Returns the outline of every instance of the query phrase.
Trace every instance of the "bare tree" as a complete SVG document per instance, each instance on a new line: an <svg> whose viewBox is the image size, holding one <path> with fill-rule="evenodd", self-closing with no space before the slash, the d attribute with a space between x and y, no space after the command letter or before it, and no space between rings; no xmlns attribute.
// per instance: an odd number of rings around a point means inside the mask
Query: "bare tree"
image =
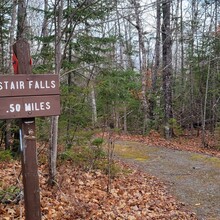
<svg viewBox="0 0 220 220"><path fill-rule="evenodd" d="M54 186L56 174L57 156L58 133L58 122L59 116L52 116L51 119L50 141L50 147L49 158L50 162L49 167L49 184ZM63 0L58 0L56 1L55 2L55 11L57 15L56 17L55 15L55 33L56 31L55 37L56 35L55 42L55 74L59 75L60 74L61 66L61 34L62 36L61 30L62 22L63 4Z"/></svg>
<svg viewBox="0 0 220 220"><path fill-rule="evenodd" d="M12 62L11 62L13 54L13 47L14 41L15 35L14 37L15 30L16 16L17 0L13 0L12 8L11 19L10 29L9 42L9 65L10 69L9 74L13 74L14 73L13 68ZM5 147L6 149L10 149L11 130L11 120L6 120L5 138Z"/></svg>
<svg viewBox="0 0 220 220"><path fill-rule="evenodd" d="M139 0L130 0L131 4L134 6L135 14L135 26L137 30L138 34L139 48L139 58L141 77L141 86L142 84L141 91L141 95L144 119L143 133L145 133L146 129L146 125L148 117L148 103L146 95L147 89L147 53L145 45L144 36L144 30L141 18L140 5L140 4Z"/></svg>
<svg viewBox="0 0 220 220"><path fill-rule="evenodd" d="M91 82L91 93L90 91L91 99L92 114L92 118L93 126L96 126L97 122L98 118L97 120L97 109L96 100L95 89L94 84L95 83Z"/></svg>
<svg viewBox="0 0 220 220"><path fill-rule="evenodd" d="M149 116L151 120L155 120L154 113L155 103L155 99L156 98L152 97L157 91L157 81L158 75L160 68L160 62L161 44L161 5L161 0L157 0L156 3L156 33L155 50L155 54L153 70L152 81L152 86L151 97L149 101Z"/></svg>
<svg viewBox="0 0 220 220"><path fill-rule="evenodd" d="M24 38L28 37L27 36L27 12L26 7L27 9L26 1L24 0L18 0L18 14L17 31L17 39Z"/></svg>
<svg viewBox="0 0 220 220"><path fill-rule="evenodd" d="M171 1L169 0L163 0L162 3L163 22L162 27L162 40L163 48L162 46L163 52L163 82L164 102L164 125L165 137L167 138L171 138L173 134L173 131L171 126L170 125L170 119L171 121L173 117L172 102L172 41L170 23L170 6Z"/></svg>

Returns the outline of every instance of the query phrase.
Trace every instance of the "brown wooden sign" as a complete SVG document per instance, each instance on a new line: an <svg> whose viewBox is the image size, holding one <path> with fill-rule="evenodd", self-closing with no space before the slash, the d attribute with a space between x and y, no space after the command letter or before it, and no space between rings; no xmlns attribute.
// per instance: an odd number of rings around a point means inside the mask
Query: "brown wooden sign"
<svg viewBox="0 0 220 220"><path fill-rule="evenodd" d="M56 94L60 94L59 89L59 76L54 74L38 75L17 74L19 75L0 75L0 97L24 96L28 96L37 95L37 96L44 95Z"/></svg>
<svg viewBox="0 0 220 220"><path fill-rule="evenodd" d="M59 79L58 75L53 74L39 75L21 74L16 75L0 75L0 119L28 118L34 117L47 116L55 116L60 114L60 102Z"/></svg>
<svg viewBox="0 0 220 220"><path fill-rule="evenodd" d="M59 115L60 113L60 96L58 95L51 95L49 96L35 96L13 97L0 97L0 118L3 119L26 118L44 116L52 116Z"/></svg>

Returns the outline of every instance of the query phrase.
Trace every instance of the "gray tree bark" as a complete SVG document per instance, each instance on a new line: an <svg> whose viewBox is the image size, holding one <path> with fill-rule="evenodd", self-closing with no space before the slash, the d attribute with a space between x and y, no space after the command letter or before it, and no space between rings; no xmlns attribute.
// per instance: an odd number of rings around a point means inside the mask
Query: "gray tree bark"
<svg viewBox="0 0 220 220"><path fill-rule="evenodd" d="M49 168L49 183L50 185L54 185L56 181L55 182L56 177L57 169L56 171L57 158L57 154L58 134L58 122L59 116L52 116L51 119L50 141L50 145L49 160L50 161ZM61 66L61 57L62 59L61 52L61 28L62 24L63 0L60 0L56 1L57 8L54 9L58 11L58 15L55 19L55 30L56 34L55 43L55 74L59 75L60 74Z"/></svg>
<svg viewBox="0 0 220 220"><path fill-rule="evenodd" d="M152 78L151 99L150 97L149 104L149 116L151 120L156 120L154 113L154 110L156 106L156 102L155 97L152 97L156 94L157 90L157 81L158 75L160 68L160 61L161 45L161 41L160 43L161 37L161 0L157 0L156 5L157 3L156 16L156 37L155 48L155 52L154 65L152 71L153 71Z"/></svg>
<svg viewBox="0 0 220 220"><path fill-rule="evenodd" d="M146 127L148 116L148 103L146 95L147 89L147 52L145 47L144 38L144 31L143 26L141 21L140 8L140 4L139 0L131 0L131 4L134 6L136 23L135 26L138 32L139 48L139 60L140 64L141 80L142 87L141 88L141 95L143 111L144 120L143 131L143 135L146 131Z"/></svg>
<svg viewBox="0 0 220 220"><path fill-rule="evenodd" d="M12 10L11 19L11 23L9 31L10 32L9 47L9 59L8 59L10 62L8 66L10 67L9 70L10 68L9 74L12 75L14 74L13 65L11 61L12 60L13 52L13 47L14 41L15 35L14 37L15 30L16 16L17 16L16 12L17 0L15 0L13 1ZM6 124L5 139L5 147L6 149L10 149L11 145L10 143L11 135L11 120L6 120Z"/></svg>
<svg viewBox="0 0 220 220"><path fill-rule="evenodd" d="M92 81L91 90L91 99L92 113L92 118L93 126L96 126L97 122L98 118L97 120L97 109L96 102L95 89Z"/></svg>
<svg viewBox="0 0 220 220"><path fill-rule="evenodd" d="M173 130L170 124L170 120L173 118L172 103L172 41L170 23L170 0L167 0L162 2L163 23L162 26L162 40L163 48L162 46L163 52L163 82L164 102L164 128L165 136L167 139L171 138L173 134Z"/></svg>
<svg viewBox="0 0 220 220"><path fill-rule="evenodd" d="M27 22L26 15L27 15L26 11L27 5L26 0L18 0L18 14L17 12L18 16L17 29L17 39L24 38L26 38L28 29L27 28Z"/></svg>

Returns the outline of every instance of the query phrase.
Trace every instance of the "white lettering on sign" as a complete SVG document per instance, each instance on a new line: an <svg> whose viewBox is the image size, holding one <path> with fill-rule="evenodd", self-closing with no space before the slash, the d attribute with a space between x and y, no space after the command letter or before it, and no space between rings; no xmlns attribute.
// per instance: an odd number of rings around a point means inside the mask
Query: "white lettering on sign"
<svg viewBox="0 0 220 220"><path fill-rule="evenodd" d="M38 103L36 102L34 103L25 103L24 107L26 112L31 111L40 111L49 110L50 108L50 102L42 102Z"/></svg>
<svg viewBox="0 0 220 220"><path fill-rule="evenodd" d="M50 110L51 108L51 103L49 102L31 102L29 103L24 103L24 106L23 106L20 104L10 104L9 106L9 110L6 111L6 113L11 113L18 112L22 111L23 108L25 112L40 111Z"/></svg>
<svg viewBox="0 0 220 220"><path fill-rule="evenodd" d="M23 81L0 81L0 90L16 90L33 89L55 89L56 87L56 82L53 80L49 81L49 80L42 81L44 80L35 81L31 80L27 82Z"/></svg>
<svg viewBox="0 0 220 220"><path fill-rule="evenodd" d="M31 89L46 89L55 88L56 86L55 81L53 80L49 82L47 81L49 80L44 80L46 81L29 81L28 84L28 88Z"/></svg>
<svg viewBox="0 0 220 220"><path fill-rule="evenodd" d="M19 104L10 104L9 109L10 110L6 112L9 113L7 112L13 112L11 113L16 112L20 112L21 108L21 105Z"/></svg>
<svg viewBox="0 0 220 220"><path fill-rule="evenodd" d="M6 90L10 89L8 90L15 90L22 89L20 90L25 89L25 86L24 81L17 81L13 82L3 81L4 82L0 82L0 90L6 89Z"/></svg>

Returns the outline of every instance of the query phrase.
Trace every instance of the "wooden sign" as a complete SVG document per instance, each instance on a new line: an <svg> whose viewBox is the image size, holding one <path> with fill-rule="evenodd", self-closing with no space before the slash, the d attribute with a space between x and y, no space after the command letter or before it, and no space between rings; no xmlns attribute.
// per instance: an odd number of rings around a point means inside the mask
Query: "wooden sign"
<svg viewBox="0 0 220 220"><path fill-rule="evenodd" d="M46 116L59 115L60 113L60 96L58 95L52 95L48 96L37 96L9 97L11 98L5 97L1 97L0 100L1 105L0 106L0 118L3 119L25 118L33 117Z"/></svg>
<svg viewBox="0 0 220 220"><path fill-rule="evenodd" d="M56 94L60 94L59 89L59 76L54 74L38 75L34 75L20 74L18 75L0 75L0 97L24 96L28 96L37 95L37 96L42 95Z"/></svg>
<svg viewBox="0 0 220 220"><path fill-rule="evenodd" d="M45 116L54 116L60 114L60 100L59 83L59 79L58 75L52 74L40 75L21 74L17 75L0 75L0 119L4 119L27 118Z"/></svg>

